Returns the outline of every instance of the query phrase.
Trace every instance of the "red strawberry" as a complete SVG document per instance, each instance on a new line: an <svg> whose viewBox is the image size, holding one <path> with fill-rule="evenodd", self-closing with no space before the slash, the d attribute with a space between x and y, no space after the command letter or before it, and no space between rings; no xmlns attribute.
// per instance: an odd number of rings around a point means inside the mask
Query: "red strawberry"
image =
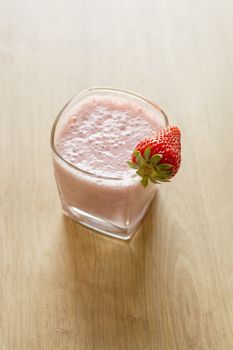
<svg viewBox="0 0 233 350"><path fill-rule="evenodd" d="M154 183L165 182L169 182L169 179L175 175L179 169L181 160L181 149L180 138L181 134L179 128L175 126L169 126L168 128L162 129L156 134L150 138L146 138L139 142L134 151L132 155L132 161L127 163L129 166L137 170L137 174L142 177L141 183L145 188L147 185L149 180Z"/></svg>

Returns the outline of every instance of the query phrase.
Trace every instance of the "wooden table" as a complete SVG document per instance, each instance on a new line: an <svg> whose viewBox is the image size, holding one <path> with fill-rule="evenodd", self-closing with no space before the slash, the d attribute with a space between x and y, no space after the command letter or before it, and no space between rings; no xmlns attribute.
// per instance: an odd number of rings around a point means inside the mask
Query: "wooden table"
<svg viewBox="0 0 233 350"><path fill-rule="evenodd" d="M175 1L107 0L74 0L64 1L0 0L0 160L1 164L0 217L0 350L7 350L186 350L233 350L233 86L233 0L179 0ZM141 93L161 105L170 117L170 121L179 125L183 133L183 162L181 171L172 184L162 185L139 233L129 244L102 237L62 216L51 163L49 137L52 122L59 110L71 96L90 86L115 86Z"/></svg>

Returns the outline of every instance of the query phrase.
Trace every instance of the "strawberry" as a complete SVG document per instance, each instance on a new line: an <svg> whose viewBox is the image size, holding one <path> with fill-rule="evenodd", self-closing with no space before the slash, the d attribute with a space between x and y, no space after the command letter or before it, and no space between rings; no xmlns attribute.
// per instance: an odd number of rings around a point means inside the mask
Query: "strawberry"
<svg viewBox="0 0 233 350"><path fill-rule="evenodd" d="M172 177L176 174L179 169L181 160L181 149L180 138L181 134L179 128L175 126L169 126L166 128L162 129L156 134L152 135L152 137L141 140L136 147L132 155L131 161L128 162L128 165L132 168L136 169L137 174L142 177L141 184L145 187L147 186L149 180L154 183L169 182Z"/></svg>

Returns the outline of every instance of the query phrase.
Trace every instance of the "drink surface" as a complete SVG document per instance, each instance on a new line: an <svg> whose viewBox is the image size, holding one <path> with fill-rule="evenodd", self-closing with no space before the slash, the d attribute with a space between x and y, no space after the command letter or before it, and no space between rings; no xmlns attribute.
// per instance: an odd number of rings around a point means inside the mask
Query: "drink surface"
<svg viewBox="0 0 233 350"><path fill-rule="evenodd" d="M55 146L59 154L66 160L82 170L98 175L109 177L126 177L131 176L135 172L127 166L127 160L130 160L132 152L139 141L145 137L149 137L164 126L164 122L161 118L160 112L156 113L143 108L135 102L118 96L95 96L86 98L73 107L67 114L66 122L63 125L58 135Z"/></svg>

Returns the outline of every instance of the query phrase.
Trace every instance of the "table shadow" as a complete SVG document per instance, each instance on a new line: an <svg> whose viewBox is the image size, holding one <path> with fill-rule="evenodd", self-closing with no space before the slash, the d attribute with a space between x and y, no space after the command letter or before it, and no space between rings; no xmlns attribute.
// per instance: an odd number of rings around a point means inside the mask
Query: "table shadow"
<svg viewBox="0 0 233 350"><path fill-rule="evenodd" d="M156 243L156 225L157 201L156 197L145 217L141 226L131 241L126 242L103 236L83 226L64 216L63 220L65 251L69 256L69 263L66 267L72 277L72 303L74 307L72 318L77 321L77 330L82 338L83 344L89 344L90 337L98 342L98 348L117 349L123 348L127 337L129 341L136 345L141 339L137 339L143 328L145 334L146 346L150 347L150 334L147 303L148 295L147 283L150 278L151 268L148 269L148 261L153 262L153 247Z"/></svg>

